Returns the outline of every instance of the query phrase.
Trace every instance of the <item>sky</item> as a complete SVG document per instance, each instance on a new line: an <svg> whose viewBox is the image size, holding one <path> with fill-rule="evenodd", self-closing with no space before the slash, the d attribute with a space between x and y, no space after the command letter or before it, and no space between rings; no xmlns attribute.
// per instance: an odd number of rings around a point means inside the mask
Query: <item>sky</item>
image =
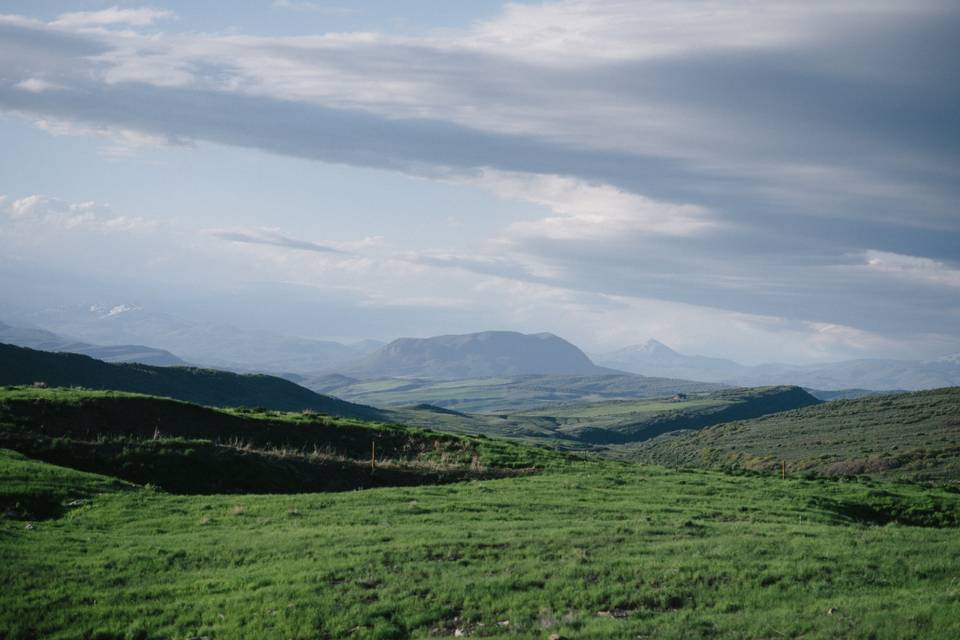
<svg viewBox="0 0 960 640"><path fill-rule="evenodd" d="M595 353L655 338L684 351L747 361L816 362L864 357L929 358L960 350L960 5L952 1L561 0L529 3L449 0L174 2L0 0L0 311L16 312L64 304L135 304L185 318L308 337L351 341L499 329L556 333Z"/></svg>

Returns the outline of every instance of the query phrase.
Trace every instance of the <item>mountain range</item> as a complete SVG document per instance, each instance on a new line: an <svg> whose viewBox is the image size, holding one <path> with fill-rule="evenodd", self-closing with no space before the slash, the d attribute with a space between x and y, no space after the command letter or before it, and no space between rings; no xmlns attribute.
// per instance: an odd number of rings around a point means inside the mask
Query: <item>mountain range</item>
<svg viewBox="0 0 960 640"><path fill-rule="evenodd" d="M191 321L131 304L112 305L64 306L17 314L7 318L8 322L30 328L37 327L56 333L61 341L90 343L96 345L145 344L177 354L179 361L240 371L309 372L325 369L361 358L384 344L374 340L366 340L349 345L338 342L287 336L266 331L242 329L230 324ZM52 349L32 343L9 338L1 341L28 347L93 354L63 346ZM150 364L168 364L151 360ZM128 357L116 361L130 361Z"/></svg>
<svg viewBox="0 0 960 640"><path fill-rule="evenodd" d="M65 352L85 355L107 362L136 362L158 366L186 365L185 361L166 350L139 345L95 345L67 338L46 330L35 328L13 327L0 321L0 342L44 351Z"/></svg>
<svg viewBox="0 0 960 640"><path fill-rule="evenodd" d="M72 306L18 312L0 324L0 341L44 350L80 353L113 362L139 362L156 365L182 365L187 363L242 372L269 372L307 380L338 373L355 379L410 378L441 380L540 375L605 375L626 372L651 377L715 383L736 386L795 385L820 391L857 390L856 396L868 391L915 390L960 385L960 353L929 360L861 359L822 364L800 365L778 363L747 365L729 359L683 354L656 340L589 357L576 346L550 333L523 334L507 330L422 338L401 338L388 344L371 339L349 344L240 328L231 324L190 321L132 304Z"/></svg>
<svg viewBox="0 0 960 640"><path fill-rule="evenodd" d="M917 390L960 385L960 353L930 360L861 359L822 364L800 365L774 363L755 365L745 365L732 360L680 353L655 339L646 343L595 356L595 361L602 365L642 375L654 375L744 386L784 384L816 389L833 390L856 388L874 390Z"/></svg>

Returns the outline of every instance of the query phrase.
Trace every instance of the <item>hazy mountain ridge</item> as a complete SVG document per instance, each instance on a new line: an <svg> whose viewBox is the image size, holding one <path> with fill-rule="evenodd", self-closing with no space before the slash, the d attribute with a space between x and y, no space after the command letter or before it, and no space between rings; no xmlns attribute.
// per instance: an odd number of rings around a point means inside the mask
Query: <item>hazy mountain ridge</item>
<svg viewBox="0 0 960 640"><path fill-rule="evenodd" d="M953 354L930 360L859 359L825 364L797 365L774 363L755 365L746 365L727 359L682 354L655 340L596 356L599 364L643 375L657 375L746 386L777 384L790 384L814 389L835 390L855 388L874 390L918 390L960 385L960 354Z"/></svg>
<svg viewBox="0 0 960 640"><path fill-rule="evenodd" d="M402 338L388 344L368 339L351 344L281 335L267 331L242 329L233 325L189 321L131 304L62 307L16 313L7 321L38 327L4 337L0 326L0 341L38 349L76 352L113 362L136 361L158 365L195 364L244 372L277 372L299 382L298 375L313 378L333 373L361 379L393 378L458 379L527 375L599 375L624 372L658 378L715 383L737 386L795 385L810 389L832 391L856 389L871 391L917 390L960 385L960 353L929 360L860 359L813 365L775 363L747 365L732 360L679 353L657 340L590 357L574 345L552 334L522 334L505 330L421 338Z"/></svg>
<svg viewBox="0 0 960 640"><path fill-rule="evenodd" d="M348 366L337 368L336 373L359 378L406 377L441 379L458 379L539 374L599 374L610 372L595 365L585 353L572 344L550 333L526 334L509 331L488 331L477 333L438 336L429 338L401 338L386 345L365 358Z"/></svg>
<svg viewBox="0 0 960 640"><path fill-rule="evenodd" d="M12 344L18 346L45 351L74 353L88 356L107 362L135 362L157 366L181 366L187 364L184 360L166 350L140 345L96 345L74 340L43 329L26 327L16 327L0 322L0 343Z"/></svg>
<svg viewBox="0 0 960 640"><path fill-rule="evenodd" d="M149 310L133 304L123 304L110 307L103 305L75 306L52 308L16 315L16 322L28 324L97 344L144 343L160 349L172 351L191 363L230 369L301 373L325 369L363 357L384 343L368 339L349 345L337 342L281 335L267 331L242 329L228 323L210 323L189 321L164 313Z"/></svg>

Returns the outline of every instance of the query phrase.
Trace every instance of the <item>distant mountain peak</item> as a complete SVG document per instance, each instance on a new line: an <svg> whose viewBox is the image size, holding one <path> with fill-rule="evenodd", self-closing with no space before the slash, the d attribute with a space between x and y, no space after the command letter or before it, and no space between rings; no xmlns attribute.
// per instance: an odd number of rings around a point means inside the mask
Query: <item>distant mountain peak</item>
<svg viewBox="0 0 960 640"><path fill-rule="evenodd" d="M524 334L512 331L486 331L476 333L438 336L427 338L400 338L379 349L363 360L345 368L340 372L361 377L414 377L440 379L486 377L504 375L547 374L592 374L601 371L578 347L551 333Z"/></svg>
<svg viewBox="0 0 960 640"><path fill-rule="evenodd" d="M642 352L654 354L655 353L664 353L674 354L678 353L665 344L654 338L650 338L641 345L638 345L637 350Z"/></svg>

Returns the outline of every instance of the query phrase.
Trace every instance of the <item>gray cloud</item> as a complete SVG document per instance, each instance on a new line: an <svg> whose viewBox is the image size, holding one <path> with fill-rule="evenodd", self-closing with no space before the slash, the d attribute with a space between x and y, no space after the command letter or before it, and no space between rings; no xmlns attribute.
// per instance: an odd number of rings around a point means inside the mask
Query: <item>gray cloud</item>
<svg viewBox="0 0 960 640"><path fill-rule="evenodd" d="M947 273L960 262L960 120L955 116L960 106L960 9L931 2L918 11L853 11L824 17L811 33L742 47L705 45L663 55L591 60L585 64L546 64L536 57L430 41L348 41L317 47L281 40L199 42L191 59L159 41L148 54L102 36L82 36L18 23L0 25L0 53L30 44L14 61L0 59L0 107L18 112L139 130L167 138L204 140L302 158L457 179L476 175L483 169L569 176L670 202L691 203L709 209L720 223L706 232L679 237L654 236L638 228L604 240L564 239L505 231L506 249L489 257L420 256L419 263L586 291L648 297L754 313L840 323L884 332L956 331L957 288L913 273L871 270L864 257L868 250L935 259ZM103 81L120 66L142 63L154 72L153 59L167 60L177 82ZM280 236L268 238L226 231L220 238L314 251L333 249ZM303 84L291 83L256 60L272 55L302 65ZM14 85L37 74L54 78L69 90L28 92ZM402 87L395 99L386 87L389 81Z"/></svg>
<svg viewBox="0 0 960 640"><path fill-rule="evenodd" d="M344 254L345 252L335 248L308 241L301 240L289 237L270 230L242 231L230 230L210 230L210 235L227 241L248 244L256 244L272 246L296 250L308 251L320 253L335 253Z"/></svg>

